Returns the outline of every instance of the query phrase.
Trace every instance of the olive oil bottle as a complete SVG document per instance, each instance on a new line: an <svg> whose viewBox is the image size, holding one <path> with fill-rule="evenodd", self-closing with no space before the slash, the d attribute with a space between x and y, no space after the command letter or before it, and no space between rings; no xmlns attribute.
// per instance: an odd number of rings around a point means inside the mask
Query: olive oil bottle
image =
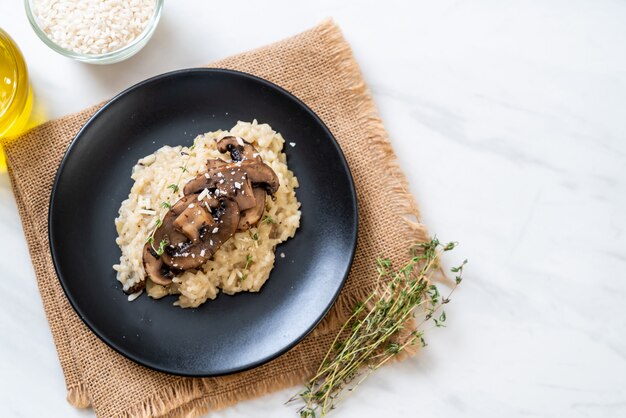
<svg viewBox="0 0 626 418"><path fill-rule="evenodd" d="M27 69L22 55L18 47L8 34L0 28L0 144L6 143L24 131L27 126L32 109L33 101L33 96L29 81ZM4 151L0 148L0 171L6 170Z"/></svg>

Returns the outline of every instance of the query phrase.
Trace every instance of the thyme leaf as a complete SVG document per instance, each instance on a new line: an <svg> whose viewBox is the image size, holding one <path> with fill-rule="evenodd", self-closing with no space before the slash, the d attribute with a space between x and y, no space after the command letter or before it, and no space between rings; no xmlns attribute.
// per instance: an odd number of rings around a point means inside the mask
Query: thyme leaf
<svg viewBox="0 0 626 418"><path fill-rule="evenodd" d="M156 249L156 251L157 255L161 256L163 254L168 243L165 239L164 239L160 241L158 249Z"/></svg>

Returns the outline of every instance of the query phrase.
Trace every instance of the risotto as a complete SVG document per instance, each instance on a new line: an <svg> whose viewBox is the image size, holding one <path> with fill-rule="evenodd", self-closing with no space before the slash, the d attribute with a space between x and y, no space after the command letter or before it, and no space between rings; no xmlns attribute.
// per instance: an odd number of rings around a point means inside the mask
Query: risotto
<svg viewBox="0 0 626 418"><path fill-rule="evenodd" d="M215 299L220 291L230 295L243 291L258 292L268 278L274 264L276 246L294 236L300 222L300 204L296 197L295 190L298 186L298 180L287 167L286 155L282 152L285 140L267 124L258 124L255 119L252 123L239 122L229 131L210 132L196 137L192 147L162 147L153 154L139 160L132 173L133 185L127 200L122 202L118 216L115 220L118 237L116 241L122 252L119 264L112 266L117 272L117 279L129 295L129 300L133 300L142 292L134 290L144 288L150 297L157 299L169 294L180 295L174 304L183 307L196 307L210 299ZM171 284L165 286L157 284L146 278L142 255L144 247L170 204L183 197L183 186L206 170L207 160L226 157L217 150L217 141L228 136L239 137L253 145L264 163L272 169L278 178L279 186L273 196L265 198L265 209L260 221L248 230L237 232L220 247L209 260L197 269L189 270L173 278Z"/></svg>

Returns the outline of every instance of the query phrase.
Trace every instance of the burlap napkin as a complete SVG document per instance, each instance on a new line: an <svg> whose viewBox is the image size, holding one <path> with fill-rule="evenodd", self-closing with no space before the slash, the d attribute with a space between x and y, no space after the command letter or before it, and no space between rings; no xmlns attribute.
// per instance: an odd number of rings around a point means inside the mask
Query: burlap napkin
<svg viewBox="0 0 626 418"><path fill-rule="evenodd" d="M41 294L67 384L69 402L76 407L93 407L98 416L197 416L238 402L301 383L314 372L325 353L334 334L355 302L372 290L376 279L374 260L382 254L393 259L406 258L409 242L427 240L426 231L418 220L418 209L408 190L405 178L398 166L385 131L349 46L334 23L328 21L308 31L277 43L213 63L212 67L230 68L250 73L272 81L299 97L321 117L338 140L350 166L356 186L359 208L359 235L357 251L348 281L333 309L316 330L288 353L265 365L246 372L219 378L183 378L152 371L134 363L111 350L84 326L67 301L56 276L49 252L47 220L49 196L55 172L69 143L98 106L39 126L6 147L10 175Z"/></svg>

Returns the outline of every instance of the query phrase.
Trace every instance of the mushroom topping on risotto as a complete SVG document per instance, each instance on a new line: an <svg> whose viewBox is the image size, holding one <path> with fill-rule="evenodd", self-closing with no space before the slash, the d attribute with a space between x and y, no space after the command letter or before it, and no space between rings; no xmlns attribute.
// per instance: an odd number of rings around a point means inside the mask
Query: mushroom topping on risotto
<svg viewBox="0 0 626 418"><path fill-rule="evenodd" d="M277 258L277 246L294 237L300 225L301 212L296 190L299 186L298 179L289 168L284 148L288 142L268 124L240 121L228 130L218 130L197 135L191 146L164 146L137 161L131 173L133 182L128 197L121 204L115 222L117 234L116 242L121 250L120 260L113 268L124 292L128 294L128 300L133 301L144 291L150 298L159 299L170 295L175 296L174 305L183 308L194 308L218 297L220 293L231 295L241 292L259 292L267 281L276 262L290 262L289 253Z"/></svg>
<svg viewBox="0 0 626 418"><path fill-rule="evenodd" d="M143 262L146 277L156 284L165 286L170 284L175 277L189 270L196 270L210 259L220 247L238 231L245 231L256 225L263 215L267 193L273 195L279 188L279 178L269 165L264 163L254 146L238 137L229 136L221 139L217 144L217 149L223 153L228 152L233 160L228 162L218 158L207 161L207 171L199 174L185 185L182 197L170 208L154 231L152 238L144 247Z"/></svg>

